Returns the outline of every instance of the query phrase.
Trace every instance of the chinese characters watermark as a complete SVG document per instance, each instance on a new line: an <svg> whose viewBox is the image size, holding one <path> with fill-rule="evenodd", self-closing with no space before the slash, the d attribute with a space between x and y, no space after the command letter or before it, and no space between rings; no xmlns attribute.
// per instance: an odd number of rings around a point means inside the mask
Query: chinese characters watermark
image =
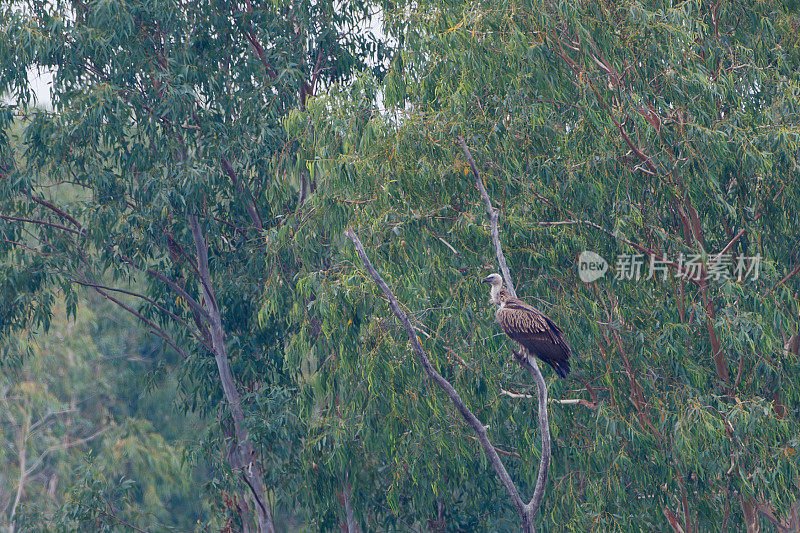
<svg viewBox="0 0 800 533"><path fill-rule="evenodd" d="M702 254L685 255L681 253L674 261L645 254L622 254L617 256L614 266L614 277L618 280L666 280L670 271L678 279L697 281L711 280L716 281L732 279L739 281L746 279L758 280L760 273L762 258L760 254L753 256L737 255L726 253L711 257L704 263ZM603 277L609 269L609 264L604 258L595 252L583 251L578 258L578 271L580 279L588 284Z"/></svg>

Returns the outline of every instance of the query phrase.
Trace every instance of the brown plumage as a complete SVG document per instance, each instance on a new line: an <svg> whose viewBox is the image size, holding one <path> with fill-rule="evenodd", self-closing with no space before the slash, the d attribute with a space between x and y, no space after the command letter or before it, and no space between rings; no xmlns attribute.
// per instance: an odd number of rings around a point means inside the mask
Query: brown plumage
<svg viewBox="0 0 800 533"><path fill-rule="evenodd" d="M542 312L518 298L514 297L502 287L502 278L497 274L492 274L482 281L492 284L492 302L499 306L496 314L497 320L504 332L530 354L537 357L555 369L560 378L565 378L570 371L570 361L571 351L563 337L563 331L548 317Z"/></svg>

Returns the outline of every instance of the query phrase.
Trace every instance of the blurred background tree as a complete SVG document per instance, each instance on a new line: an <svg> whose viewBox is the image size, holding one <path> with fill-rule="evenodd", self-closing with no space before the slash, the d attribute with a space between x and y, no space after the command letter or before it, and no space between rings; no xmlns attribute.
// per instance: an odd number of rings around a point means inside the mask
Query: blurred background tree
<svg viewBox="0 0 800 533"><path fill-rule="evenodd" d="M2 451L3 471L0 505L4 510L3 525L11 530L21 521L35 528L48 524L73 529L66 508L72 513L88 511L86 499L74 497L77 491L89 491L92 484L78 474L85 470L106 478L108 486L130 484L127 503L123 506L119 501L105 502L97 521L119 526L126 520L147 529L168 526L190 531L198 520L205 521L211 514L190 490L205 471L204 464L190 465L187 461L187 449L198 445L207 424L183 408L175 370L179 359L175 353L162 353L162 345L145 334L132 319L118 313L113 304L94 297L77 309L74 319L66 317L63 303L53 308L53 326L47 334L35 335L35 342L23 342L19 365L5 365L0 388L3 392Z"/></svg>

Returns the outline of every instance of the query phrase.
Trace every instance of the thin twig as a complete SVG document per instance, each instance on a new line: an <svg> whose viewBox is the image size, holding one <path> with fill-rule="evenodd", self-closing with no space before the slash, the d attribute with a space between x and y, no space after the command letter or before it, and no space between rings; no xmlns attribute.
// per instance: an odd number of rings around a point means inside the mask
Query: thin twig
<svg viewBox="0 0 800 533"><path fill-rule="evenodd" d="M746 229L741 229L729 242L717 256L709 263L709 267L721 260L721 259L733 246L746 232Z"/></svg>
<svg viewBox="0 0 800 533"><path fill-rule="evenodd" d="M174 290L180 296L184 299L190 307L208 321L211 322L211 318L207 311L191 296L179 285L174 281L168 278L162 274L148 267L139 265L131 258L107 245L106 249L113 254L115 254L124 262L130 265L140 271L146 273L164 283Z"/></svg>
<svg viewBox="0 0 800 533"><path fill-rule="evenodd" d="M83 231L83 226L73 217L64 211L53 204L45 200L34 195L32 191L28 191L30 195L31 200L38 204L43 206L49 209L61 217L67 220L73 224L78 230Z"/></svg>
<svg viewBox="0 0 800 533"><path fill-rule="evenodd" d="M208 339L203 336L201 331L193 329L189 324L179 317L147 296L131 291L97 284L86 281L72 280L75 283L85 287L97 289L97 288L109 291L117 292L139 298L145 301L168 315L174 320L182 325L206 347L209 351L213 352L213 348L210 344Z"/></svg>
<svg viewBox="0 0 800 533"><path fill-rule="evenodd" d="M117 522L122 525L127 527L138 533L148 533L147 530L142 529L129 522L126 521L117 516L113 511L110 503L106 501L106 503L112 510L110 513L102 510L100 512L101 515L111 519Z"/></svg>
<svg viewBox="0 0 800 533"><path fill-rule="evenodd" d="M232 181L237 191L244 200L246 209L254 225L259 231L263 231L263 223L257 209L256 204L249 191L238 177L227 157L223 155L220 159L222 168Z"/></svg>
<svg viewBox="0 0 800 533"><path fill-rule="evenodd" d="M792 277L800 271L800 265L796 267L788 274L778 282L773 290L777 289Z"/></svg>
<svg viewBox="0 0 800 533"><path fill-rule="evenodd" d="M12 221L42 225L65 231L72 234L78 235L82 235L82 232L66 227L65 226L42 220L25 218L20 217L16 217L5 215L0 215L0 219Z"/></svg>
<svg viewBox="0 0 800 533"><path fill-rule="evenodd" d="M138 312L112 296L102 289L98 287L91 287L97 292L120 307L136 317L151 328L155 334L156 334L171 346L184 359L188 359L189 355L177 345L177 343L162 329L153 322L142 315Z"/></svg>
<svg viewBox="0 0 800 533"><path fill-rule="evenodd" d="M99 437L111 428L111 426L106 426L89 436L72 441L70 441L51 446L44 450L35 463L28 468L25 472L26 477L31 475L42 463L47 456L54 451L63 450L84 444Z"/></svg>
<svg viewBox="0 0 800 533"><path fill-rule="evenodd" d="M521 456L519 453L502 449L496 446L494 447L498 454L502 455L516 458L521 460ZM471 435L467 435L465 436L471 440L477 441L477 438Z"/></svg>
<svg viewBox="0 0 800 533"><path fill-rule="evenodd" d="M540 221L536 223L539 226L583 225L586 225L604 233L634 248L640 252L673 268L678 276L685 276L686 269L674 262L667 259L666 256L661 256L651 249L634 242L589 220L582 220L577 219L573 220L553 221ZM694 277L686 276L686 280L697 281Z"/></svg>

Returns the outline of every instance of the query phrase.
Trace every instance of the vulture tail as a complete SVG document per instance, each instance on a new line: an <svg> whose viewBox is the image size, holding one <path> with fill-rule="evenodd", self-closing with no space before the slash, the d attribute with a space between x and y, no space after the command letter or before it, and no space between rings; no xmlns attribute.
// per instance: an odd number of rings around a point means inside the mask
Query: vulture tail
<svg viewBox="0 0 800 533"><path fill-rule="evenodd" d="M570 366L568 360L558 360L548 359L542 358L542 360L553 368L561 379L566 378L570 371Z"/></svg>

